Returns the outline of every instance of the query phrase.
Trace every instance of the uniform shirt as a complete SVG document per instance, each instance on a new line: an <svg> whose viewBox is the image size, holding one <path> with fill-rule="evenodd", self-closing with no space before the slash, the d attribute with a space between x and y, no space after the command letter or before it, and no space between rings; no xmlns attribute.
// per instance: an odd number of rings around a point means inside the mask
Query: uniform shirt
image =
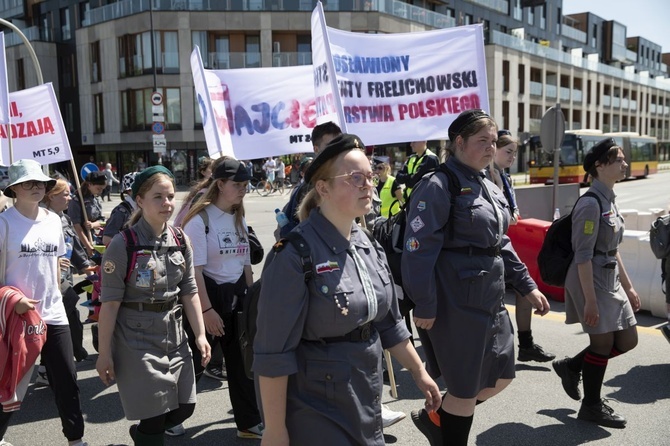
<svg viewBox="0 0 670 446"><path fill-rule="evenodd" d="M152 228L143 217L132 227L136 233L139 245L146 246L153 246L155 250L136 255L136 264L132 266L132 270L128 282L125 281L128 265L128 255L125 241L122 234L117 234L113 239L103 255L102 270L103 275L101 301L118 301L135 302L168 301L177 297L197 293L197 286L195 280L192 257L192 250L187 238L182 242L188 244L183 255L180 249L169 251L168 247L177 245L168 227L159 237L154 236Z"/></svg>
<svg viewBox="0 0 670 446"><path fill-rule="evenodd" d="M60 279L60 269L58 265L58 257L65 254L65 245L60 217L56 213L40 208L38 216L35 220L29 219L18 212L16 208L12 207L0 215L0 219L6 219L7 225L0 222L0 251L6 249L6 258L5 285L17 287L27 297L38 301L36 308L43 320L50 325L68 325L67 319L59 287ZM3 246L6 241L8 246Z"/></svg>
<svg viewBox="0 0 670 446"><path fill-rule="evenodd" d="M230 283L236 283L242 274L245 266L250 264L250 253L247 233L240 233L235 226L235 215L224 212L211 203L205 209L209 218L209 231L205 235L205 224L198 214L185 225L184 230L191 240L194 252L194 266L203 266L203 272L209 277L215 280L217 284ZM242 221L244 229L248 231L246 222Z"/></svg>
<svg viewBox="0 0 670 446"><path fill-rule="evenodd" d="M103 235L112 238L122 230L130 218L133 211L129 209L135 209L135 205L130 197L125 197L125 202L118 205L113 209L108 220L107 221L103 231Z"/></svg>
<svg viewBox="0 0 670 446"><path fill-rule="evenodd" d="M99 197L89 195L84 198L84 204L89 222L94 222L99 220L103 217L102 212L102 202ZM88 232L83 226L84 219L81 204L79 199L79 195L75 195L74 199L69 202L67 213L72 221L73 225L80 224L85 234Z"/></svg>

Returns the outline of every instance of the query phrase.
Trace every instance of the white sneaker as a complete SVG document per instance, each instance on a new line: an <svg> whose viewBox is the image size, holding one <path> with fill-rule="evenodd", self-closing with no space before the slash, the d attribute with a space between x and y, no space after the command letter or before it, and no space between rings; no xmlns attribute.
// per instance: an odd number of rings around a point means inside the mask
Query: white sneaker
<svg viewBox="0 0 670 446"><path fill-rule="evenodd" d="M166 435L174 437L181 436L185 435L186 431L182 423L169 429L166 429L165 432Z"/></svg>
<svg viewBox="0 0 670 446"><path fill-rule="evenodd" d="M69 446L89 446L89 444L82 439L81 439L76 442L68 442ZM1 443L0 445L1 446Z"/></svg>
<svg viewBox="0 0 670 446"><path fill-rule="evenodd" d="M237 437L245 439L262 439L264 429L264 425L260 422L259 424L250 428L243 430L237 430Z"/></svg>
<svg viewBox="0 0 670 446"><path fill-rule="evenodd" d="M402 420L406 417L406 413L399 411L394 411L387 406L382 404L382 418L383 428L389 427L397 423Z"/></svg>
<svg viewBox="0 0 670 446"><path fill-rule="evenodd" d="M3 438L1 439L0 440L0 446L13 446L12 444L4 440L4 438Z"/></svg>

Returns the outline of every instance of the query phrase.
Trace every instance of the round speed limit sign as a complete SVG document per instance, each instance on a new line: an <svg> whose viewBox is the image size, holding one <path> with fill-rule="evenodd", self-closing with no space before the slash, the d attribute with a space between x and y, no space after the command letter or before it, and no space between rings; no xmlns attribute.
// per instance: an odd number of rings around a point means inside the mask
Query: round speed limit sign
<svg viewBox="0 0 670 446"><path fill-rule="evenodd" d="M152 104L157 106L162 104L163 100L163 96L160 92L156 91L154 91L151 95L151 100Z"/></svg>

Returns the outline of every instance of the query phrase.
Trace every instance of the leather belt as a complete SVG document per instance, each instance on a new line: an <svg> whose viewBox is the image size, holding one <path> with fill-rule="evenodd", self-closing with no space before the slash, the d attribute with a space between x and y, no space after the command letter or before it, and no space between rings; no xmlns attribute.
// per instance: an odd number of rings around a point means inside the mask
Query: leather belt
<svg viewBox="0 0 670 446"><path fill-rule="evenodd" d="M165 312L170 310L177 305L177 299L173 299L169 301L164 301L151 303L137 302L122 302L122 306L133 309L139 311L161 312Z"/></svg>
<svg viewBox="0 0 670 446"><path fill-rule="evenodd" d="M344 342L364 342L368 341L371 337L373 332L372 324L373 323L369 322L355 329L344 335L335 337L328 337L313 341L308 341L311 342L331 343Z"/></svg>
<svg viewBox="0 0 670 446"><path fill-rule="evenodd" d="M597 255L606 256L614 256L616 255L618 251L617 249L615 249L605 252L597 250L595 250L595 254Z"/></svg>
<svg viewBox="0 0 670 446"><path fill-rule="evenodd" d="M458 253L465 254L471 256L481 256L496 257L501 256L501 249L499 245L494 247L483 248L471 246L461 247L455 247L445 248L445 250Z"/></svg>

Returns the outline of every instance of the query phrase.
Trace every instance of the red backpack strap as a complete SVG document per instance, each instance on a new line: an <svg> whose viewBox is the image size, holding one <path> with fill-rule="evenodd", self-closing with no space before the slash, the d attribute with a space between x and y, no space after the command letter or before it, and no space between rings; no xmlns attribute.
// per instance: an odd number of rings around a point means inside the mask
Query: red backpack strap
<svg viewBox="0 0 670 446"><path fill-rule="evenodd" d="M137 260L137 250L138 240L136 232L131 228L127 228L120 232L125 241L127 256L127 271L126 276L124 280L126 282L129 280L135 264Z"/></svg>

